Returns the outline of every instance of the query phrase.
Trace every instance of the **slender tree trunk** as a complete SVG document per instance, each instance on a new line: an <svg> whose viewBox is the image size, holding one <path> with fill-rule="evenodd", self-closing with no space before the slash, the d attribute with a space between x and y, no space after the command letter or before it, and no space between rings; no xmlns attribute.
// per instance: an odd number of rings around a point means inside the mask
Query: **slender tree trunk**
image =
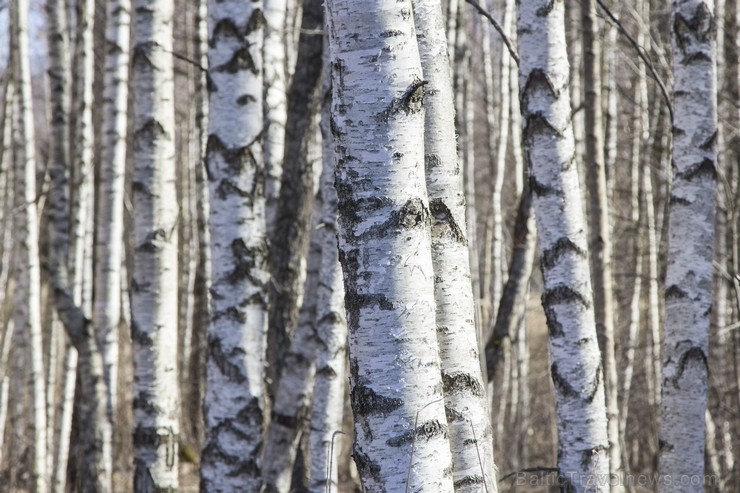
<svg viewBox="0 0 740 493"><path fill-rule="evenodd" d="M589 244L596 325L602 356L608 424L610 470L618 489L623 483L619 431L618 384L615 350L614 315L616 310L613 293L611 236L604 155L604 137L601 88L601 46L595 0L588 0L582 5L583 35L584 84L585 162L589 199Z"/></svg>
<svg viewBox="0 0 740 493"><path fill-rule="evenodd" d="M336 182L339 214L339 257L343 267L349 334L351 399L355 422L354 458L366 491L383 491L405 485L411 491L452 492L452 469L435 332L434 274L431 255L430 213L423 173L424 91L411 3L385 1L368 3L355 0L334 0L327 2L333 75L332 131L335 141Z"/></svg>
<svg viewBox="0 0 740 493"><path fill-rule="evenodd" d="M302 293L306 246L308 241L311 215L314 181L312 163L308 158L308 147L311 134L310 125L317 108L315 95L320 85L322 50L322 37L315 33L321 29L323 20L320 0L306 0L303 11L296 69L291 81L288 97L288 113L284 167L274 235L271 239L270 270L272 277L270 296L271 300L268 339L268 381L272 382L270 395L274 394L274 385L278 380L284 353L290 345L290 339L295 332Z"/></svg>
<svg viewBox="0 0 740 493"><path fill-rule="evenodd" d="M262 153L263 105L262 55L263 29L262 1L235 0L223 2L209 1L209 135L206 154L206 163L210 187L210 220L212 287L212 310L208 338L208 355L206 389L204 401L205 443L201 459L201 492L258 491L261 480L260 460L265 409L264 374L268 308L268 246L265 221L265 172ZM232 33L241 33L236 41Z"/></svg>
<svg viewBox="0 0 740 493"><path fill-rule="evenodd" d="M207 176L204 161L208 133L207 124L208 114L207 73L208 59L207 0L198 0L194 16L194 28L193 33L194 57L201 67L196 73L194 88L195 98L195 126L197 137L197 158L195 166L195 201L196 213L194 218L198 244L198 255L193 288L194 305L193 310L193 328L191 360L189 364L190 382L190 394L189 405L192 436L196 438L198 446L202 448L204 435L202 404L204 393L207 331L209 326L211 301L208 287L210 283L210 238L208 220L210 214Z"/></svg>
<svg viewBox="0 0 740 493"><path fill-rule="evenodd" d="M668 262L666 276L665 362L663 369L660 468L661 478L660 491L704 491L704 484L680 485L670 481L685 475L700 478L704 476L705 420L707 385L708 336L712 301L712 263L715 205L717 116L713 2L697 0L678 0L673 3L672 17L674 84L674 119L673 182L668 234Z"/></svg>
<svg viewBox="0 0 740 493"><path fill-rule="evenodd" d="M551 359L551 374L555 389L559 442L558 467L560 479L573 491L608 491L609 463L606 413L601 362L596 334L588 261L588 252L581 198L576 166L568 82L569 78L564 27L564 6L562 2L550 2L542 0L519 5L518 24L521 92L524 146L531 166L530 179L536 216L544 284L542 302L547 318Z"/></svg>
<svg viewBox="0 0 740 493"><path fill-rule="evenodd" d="M504 289L495 324L486 345L485 349L488 379L493 381L501 364L505 359L504 342L514 339L525 315L529 290L529 282L531 277L536 250L536 242L537 236L534 216L532 214L532 194L529 186L525 186L519 202L513 239L513 250L509 270L510 274Z"/></svg>
<svg viewBox="0 0 740 493"><path fill-rule="evenodd" d="M134 98L133 133L134 150L133 197L133 264L131 298L134 375L134 491L139 492L175 491L178 486L179 401L177 375L177 289L177 209L176 196L174 100L172 41L173 3L169 0L136 0L133 5L132 56L132 90Z"/></svg>
<svg viewBox="0 0 740 493"><path fill-rule="evenodd" d="M275 397L263 455L263 491L268 492L288 492L291 486L291 478L301 436L309 416L315 371L317 291L321 256L321 245L318 231L314 228L312 234L307 262L307 272L305 284L306 295L299 314L298 327L289 348L284 357L283 370Z"/></svg>
<svg viewBox="0 0 740 493"><path fill-rule="evenodd" d="M310 491L317 493L325 491L328 483L333 488L338 488L338 470L341 436L334 436L335 431L341 431L342 427L346 382L347 321L345 317L344 288L337 247L337 195L334 186L334 165L331 150L331 133L328 120L330 109L327 105L322 135L330 140L325 149L327 153L322 179L321 192L323 202L319 235L321 239L321 263L317 290L316 333L318 345L309 441Z"/></svg>
<svg viewBox="0 0 740 493"><path fill-rule="evenodd" d="M443 386L453 464L453 479L457 491L479 491L482 485L492 491L497 491L485 380L481 373L479 347L474 318L475 304L470 277L470 267L466 237L464 184L456 149L452 81L441 6L439 0L414 0L414 12L421 63L426 84L424 144L426 179L432 225L432 258L434 269L437 339L440 350Z"/></svg>
<svg viewBox="0 0 740 493"><path fill-rule="evenodd" d="M266 173L265 191L266 197L266 218L268 237L272 235L277 216L285 148L285 138L287 114L287 96L286 47L284 38L287 9L287 0L264 0L264 44L263 48L264 68L264 118L265 122L264 145L264 157Z"/></svg>
<svg viewBox="0 0 740 493"><path fill-rule="evenodd" d="M31 484L34 492L44 493L48 490L46 403L43 362L43 350L40 307L40 275L36 197L36 164L33 111L32 107L28 28L28 3L24 0L12 0L11 5L11 40L14 57L15 89L18 110L16 115L19 159L16 177L18 194L16 200L17 212L15 229L18 247L18 271L19 285L17 310L22 313L23 329L28 335L30 367L28 375L32 392L31 428L32 446Z"/></svg>
<svg viewBox="0 0 740 493"><path fill-rule="evenodd" d="M646 214L641 213L641 194L642 186L640 169L645 157L649 155L649 127L646 74L639 69L635 82L637 89L635 93L635 107L632 123L633 132L632 141L632 151L630 171L630 217L632 256L627 258L634 262L634 285L630 301L628 329L624 353L625 358L621 391L621 407L619 412L620 434L626 440L630 394L633 381L636 347L640 338L642 303L643 268L645 252L643 235L645 230L642 220ZM643 174L649 175L651 171L649 167L645 167ZM623 463L627 465L626 453L622 453Z"/></svg>
<svg viewBox="0 0 740 493"><path fill-rule="evenodd" d="M56 441L52 474L52 491L56 493L66 493L67 469L69 459L74 401L76 386L75 378L77 374L78 358L77 350L69 344L65 351L64 365L62 373L62 379L64 383L61 396L62 398L57 428L55 429Z"/></svg>

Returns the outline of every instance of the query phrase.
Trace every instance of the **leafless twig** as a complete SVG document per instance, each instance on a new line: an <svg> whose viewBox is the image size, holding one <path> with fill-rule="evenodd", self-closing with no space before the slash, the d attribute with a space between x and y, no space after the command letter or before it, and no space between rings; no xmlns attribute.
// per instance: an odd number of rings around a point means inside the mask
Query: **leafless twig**
<svg viewBox="0 0 740 493"><path fill-rule="evenodd" d="M637 42L625 28L619 20L604 3L602 0L596 0L597 3L628 41L648 68L659 87L663 96L670 115L671 123L673 123L673 109L669 95L666 87L656 70L654 65L650 59L646 56L644 48L637 43Z"/></svg>
<svg viewBox="0 0 740 493"><path fill-rule="evenodd" d="M474 0L466 0L466 2L475 8L478 12L481 15L488 19L491 24L501 37L508 50L510 55L517 65L519 67L519 57L513 45L505 33L501 25L494 19L490 13Z"/></svg>

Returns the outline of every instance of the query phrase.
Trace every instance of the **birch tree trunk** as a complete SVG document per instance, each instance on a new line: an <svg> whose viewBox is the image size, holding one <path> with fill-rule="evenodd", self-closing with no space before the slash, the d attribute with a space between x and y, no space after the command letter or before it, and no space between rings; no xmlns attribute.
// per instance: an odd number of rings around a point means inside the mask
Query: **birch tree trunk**
<svg viewBox="0 0 740 493"><path fill-rule="evenodd" d="M479 347L475 323L475 304L471 285L466 229L464 184L456 149L453 92L444 21L439 0L414 0L414 14L422 68L426 82L424 143L426 179L432 225L432 258L434 269L437 339L440 351L443 386L453 464L453 479L456 491L479 491L482 485L490 491L497 491L497 483L493 460L493 450L485 381L481 372Z"/></svg>
<svg viewBox="0 0 740 493"><path fill-rule="evenodd" d="M333 93L332 113L339 219L339 257L343 267L349 334L351 399L355 422L354 457L366 492L394 490L405 486L411 491L452 492L452 469L435 332L434 274L431 255L430 214L423 174L424 88L410 1L381 0L369 3L356 0L333 0L327 3L330 29Z"/></svg>
<svg viewBox="0 0 740 493"><path fill-rule="evenodd" d="M588 0L582 5L583 35L584 86L585 162L589 198L588 203L590 261L597 335L599 339L603 366L608 425L610 472L615 479L613 488L620 491L622 470L619 431L618 382L615 351L614 316L615 311L612 272L612 249L604 151L604 133L601 89L601 45L595 0Z"/></svg>
<svg viewBox="0 0 740 493"><path fill-rule="evenodd" d="M662 396L660 468L661 477L660 492L704 491L703 481L692 481L690 485L677 481L683 476L704 480L705 422L708 377L707 372L708 340L712 299L712 264L715 206L717 113L714 6L713 2L697 0L675 0L671 19L674 72L673 175L669 221L665 301L666 307Z"/></svg>
<svg viewBox="0 0 740 493"><path fill-rule="evenodd" d="M194 82L195 102L195 126L198 138L197 147L197 159L195 167L195 187L196 199L195 230L198 236L198 256L194 281L193 295L194 299L193 316L194 315L191 360L189 366L191 390L189 408L193 436L197 438L199 447L202 447L203 433L203 417L202 402L204 394L205 370L207 332L210 320L210 308L211 302L209 288L211 276L210 271L210 238L208 220L210 212L209 203L208 184L204 160L208 134L207 124L208 114L207 70L199 70ZM205 68L208 64L207 54L208 50L207 0L198 0L198 5L194 12L194 49L195 57L201 67Z"/></svg>
<svg viewBox="0 0 740 493"><path fill-rule="evenodd" d="M518 42L520 58L520 85L524 148L530 164L530 184L533 194L544 283L542 302L547 318L552 376L556 399L559 449L558 456L559 476L564 488L576 491L609 491L609 466L607 428L601 361L596 334L581 193L577 174L568 82L569 78L564 27L564 5L562 1L543 1L520 3L518 14Z"/></svg>
<svg viewBox="0 0 740 493"><path fill-rule="evenodd" d="M322 216L319 232L321 243L321 261L317 291L316 334L318 343L309 440L310 491L317 493L325 491L328 483L333 489L338 487L338 467L341 436L334 437L334 432L342 430L342 425L346 383L346 365L347 323L345 314L343 278L338 255L336 231L337 209L337 195L334 186L334 174L333 155L328 155L324 160L325 166L322 177L321 193L323 201ZM323 135L331 139L329 128ZM333 438L335 442L332 450L331 446ZM331 152L331 146L326 150Z"/></svg>
<svg viewBox="0 0 740 493"><path fill-rule="evenodd" d="M204 402L205 442L201 458L201 492L258 491L261 480L260 459L264 421L264 374L267 325L268 253L265 219L265 171L262 152L263 107L262 50L264 21L261 1L232 0L209 2L209 135L206 153L206 167L209 179L212 286L212 309L208 337L207 377Z"/></svg>
<svg viewBox="0 0 740 493"><path fill-rule="evenodd" d="M314 173L308 155L311 122L316 112L316 101L315 94L320 85L322 50L322 37L315 34L322 26L322 12L320 0L307 0L303 8L296 66L288 94L288 114L284 166L274 235L271 239L270 264L271 281L268 341L268 380L270 384L270 395L274 394L274 385L278 380L284 354L296 329L304 278L306 244L309 240L309 229L314 191Z"/></svg>
<svg viewBox="0 0 740 493"><path fill-rule="evenodd" d="M316 330L316 318L318 277L321 261L321 244L317 228L313 228L307 263L304 301L300 309L298 325L290 346L284 357L283 369L275 396L263 454L263 492L286 492L290 490L293 469L300 442L301 435L309 418L315 371L315 358L317 341ZM319 221L315 217L314 224Z"/></svg>
<svg viewBox="0 0 740 493"><path fill-rule="evenodd" d="M175 158L174 90L172 48L173 37L172 22L174 5L171 0L137 0L133 3L132 88L134 99L133 132L134 151L133 198L133 244L134 248L131 296L133 355L134 361L134 491L139 492L175 491L178 486L179 403L177 373L177 217Z"/></svg>
<svg viewBox="0 0 740 493"><path fill-rule="evenodd" d="M118 328L121 310L121 274L120 270L123 254L123 226L124 180L126 159L127 107L128 100L130 4L130 0L115 0L106 3L106 27L105 36L107 47L105 65L104 92L102 107L103 117L102 167L99 185L101 189L99 196L100 204L96 215L95 276L95 296L93 321L103 356L107 389L107 404L109 419L113 418L116 406L118 371Z"/></svg>
<svg viewBox="0 0 740 493"><path fill-rule="evenodd" d="M264 44L263 48L264 68L264 117L265 123L264 146L264 157L266 173L265 189L266 201L266 219L268 236L272 236L272 229L277 216L285 148L285 135L287 115L287 99L286 44L284 38L287 9L287 0L264 0Z"/></svg>
<svg viewBox="0 0 740 493"><path fill-rule="evenodd" d="M36 197L36 164L28 31L28 3L24 0L12 0L11 4L11 42L14 59L15 91L17 110L15 115L18 141L20 145L18 149L17 191L16 206L19 210L16 217L16 239L18 247L18 265L19 293L17 309L22 315L24 332L28 334L30 367L28 375L32 394L31 402L32 408L30 422L33 450L31 470L31 484L34 492L44 493L48 490L46 403L40 306L40 275Z"/></svg>

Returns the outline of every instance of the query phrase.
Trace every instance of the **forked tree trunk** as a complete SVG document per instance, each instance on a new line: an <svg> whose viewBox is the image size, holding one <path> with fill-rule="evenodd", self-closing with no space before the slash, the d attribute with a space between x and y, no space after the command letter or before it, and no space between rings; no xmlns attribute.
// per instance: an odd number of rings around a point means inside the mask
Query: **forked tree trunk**
<svg viewBox="0 0 740 493"><path fill-rule="evenodd" d="M559 443L558 466L560 479L573 491L609 491L609 464L606 413L601 362L596 335L582 200L576 166L568 82L569 78L564 27L564 3L541 0L519 4L518 21L518 42L520 58L520 86L522 106L524 148L530 164L530 184L533 194L544 283L542 302L547 319L551 360L551 374L555 389Z"/></svg>
<svg viewBox="0 0 740 493"><path fill-rule="evenodd" d="M173 35L173 0L136 0L133 5L132 76L132 90L134 98L133 133L134 160L133 189L133 242L134 252L131 295L132 329L134 367L134 491L140 492L177 490L178 484L179 403L177 373L177 216L175 158L174 86L172 49Z"/></svg>
<svg viewBox="0 0 740 493"><path fill-rule="evenodd" d="M456 149L452 82L443 16L439 0L414 0L414 15L422 67L426 83L424 149L427 191L429 196L432 225L432 258L434 269L437 339L440 350L443 386L453 464L453 478L457 491L478 491L483 486L490 491L497 491L486 385L481 371L479 347L475 323L475 305L470 276L465 217L465 191Z"/></svg>
<svg viewBox="0 0 740 493"><path fill-rule="evenodd" d="M704 483L676 484L677 479L684 476L704 478L705 426L708 376L707 372L708 340L712 299L712 271L715 206L717 120L714 3L704 0L678 0L673 2L672 18L674 87L673 156L673 178L669 219L665 301L666 305L664 355L661 406L660 492L704 492Z"/></svg>
<svg viewBox="0 0 740 493"><path fill-rule="evenodd" d="M355 419L354 459L366 491L407 488L411 491L451 492L453 488L450 452L435 331L434 273L431 256L430 215L423 170L424 88L410 1L361 2L357 0L333 0L328 3L333 91L332 115L339 217L339 257L343 267L349 334L351 401Z"/></svg>
<svg viewBox="0 0 740 493"><path fill-rule="evenodd" d="M212 0L209 4L209 134L206 153L206 164L210 187L210 219L212 286L212 310L208 336L207 376L204 402L205 442L201 459L201 492L259 491L261 479L260 460L265 409L264 392L264 374L268 308L268 246L265 221L264 168L261 137L263 126L263 90L262 69L263 15L261 1L234 0L224 1Z"/></svg>

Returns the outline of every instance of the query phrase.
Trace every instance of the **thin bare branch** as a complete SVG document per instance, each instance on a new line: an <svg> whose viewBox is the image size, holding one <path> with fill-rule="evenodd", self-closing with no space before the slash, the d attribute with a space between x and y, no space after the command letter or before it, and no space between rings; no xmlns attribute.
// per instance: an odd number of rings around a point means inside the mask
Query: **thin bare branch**
<svg viewBox="0 0 740 493"><path fill-rule="evenodd" d="M658 85L663 96L670 115L671 123L673 122L673 109L668 91L664 83L658 73L653 63L645 53L645 49L641 46L636 41L619 20L605 4L602 0L596 0L597 3L610 19L617 26L619 30L625 37L641 59L649 69L651 74Z"/></svg>
<svg viewBox="0 0 740 493"><path fill-rule="evenodd" d="M466 2L475 8L479 14L488 19L491 24L501 37L508 50L510 55L517 65L519 67L519 57L512 43L505 33L502 27L490 13L474 0L466 0Z"/></svg>

